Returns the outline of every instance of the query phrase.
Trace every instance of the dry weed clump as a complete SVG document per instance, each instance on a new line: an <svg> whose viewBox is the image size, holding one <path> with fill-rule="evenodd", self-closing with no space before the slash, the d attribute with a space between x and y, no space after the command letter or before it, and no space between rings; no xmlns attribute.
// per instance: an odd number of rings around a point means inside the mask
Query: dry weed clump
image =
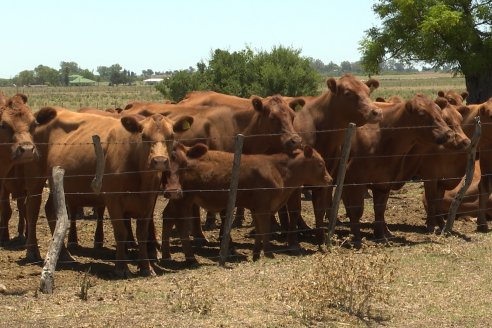
<svg viewBox="0 0 492 328"><path fill-rule="evenodd" d="M185 313L194 313L202 315L210 314L214 300L209 296L205 290L201 290L198 279L191 277L193 278L188 278L179 280L175 278L172 278L173 286L170 291L166 295L166 301L171 311Z"/></svg>
<svg viewBox="0 0 492 328"><path fill-rule="evenodd" d="M338 320L345 315L361 321L383 321L390 318L385 318L385 306L389 306L390 294L389 284L393 281L395 266L389 256L373 249L367 249L356 253L342 254L336 251L329 253L316 255L309 267L301 269L297 272L298 282L280 295L285 305L291 308L292 314L310 322L330 320Z"/></svg>

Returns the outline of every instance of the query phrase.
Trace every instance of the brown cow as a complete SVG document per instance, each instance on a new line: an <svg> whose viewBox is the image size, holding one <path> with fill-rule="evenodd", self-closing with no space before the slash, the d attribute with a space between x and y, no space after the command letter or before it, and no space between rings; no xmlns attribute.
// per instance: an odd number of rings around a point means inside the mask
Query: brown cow
<svg viewBox="0 0 492 328"><path fill-rule="evenodd" d="M265 256L272 257L270 242L270 233L271 215L280 209L287 201L296 188L306 184L320 186L328 186L332 180L325 167L325 163L319 154L309 146L305 146L304 151L296 150L292 154L254 155L243 155L240 164L240 173L236 204L238 206L250 209L256 228L255 244L253 252L253 260L259 259L262 243ZM205 209L217 212L226 208L234 154L220 151L208 151L204 156L203 145L196 145L191 148L177 147L176 151L178 158L188 158L188 165L180 174L180 181L184 191L184 195L182 199L170 201L163 212L163 226L162 249L163 259L170 258L169 245L170 230L175 223L178 227L183 247L186 257L189 261L195 261L188 237L187 218L192 217L191 204L197 204ZM204 192L203 190L213 190Z"/></svg>
<svg viewBox="0 0 492 328"><path fill-rule="evenodd" d="M444 98L446 98L449 103L456 106L460 106L464 104L464 100L465 101L469 94L465 91L460 94L452 90L450 90L445 93L444 91L438 91L438 96Z"/></svg>
<svg viewBox="0 0 492 328"><path fill-rule="evenodd" d="M26 187L28 193L27 212L28 226L27 259L36 260L40 258L36 237L36 224L41 199L40 195L44 184L44 179L38 177L49 175L53 166L59 165L65 169L64 186L67 206L74 208L85 206L107 207L114 230L117 243L116 258L116 274L127 275L129 271L125 259L125 243L127 239L127 229L124 222L131 217L137 219L137 238L139 242L139 268L142 275L154 274L149 262L147 243L153 237L148 234L154 206L161 181L161 172L170 169L168 150L172 145L174 134L180 133L194 121L191 117L183 116L175 121L158 114L145 118L132 116L124 116L121 120L85 113L77 113L62 109L57 109L57 119L35 133L34 139L39 146L43 161L25 169ZM96 161L90 137L97 133L101 139L106 161L104 178L100 196L93 193L90 187ZM54 230L55 216L52 202L48 200L45 207L50 229ZM70 255L64 250L64 256ZM72 153L67 157L67 151Z"/></svg>
<svg viewBox="0 0 492 328"><path fill-rule="evenodd" d="M473 179L468 189L465 193L457 211L457 217L463 216L470 217L478 217L479 213L479 184L481 177L481 173L479 160L475 160L475 165ZM456 195L460 189L463 179L462 179L458 185L452 190L446 190L443 198L439 205L440 206L437 210L437 213L445 216L448 214L450 206ZM486 207L485 213L487 220L492 220L492 197L489 197ZM427 208L427 202L425 197L423 197L424 206Z"/></svg>
<svg viewBox="0 0 492 328"><path fill-rule="evenodd" d="M444 220L443 213L439 213L440 203L444 196L445 190L449 190L456 187L465 173L467 162L467 146L470 142L468 138L473 134L474 130L473 118L477 115L476 110L474 114L468 107L452 105L446 98L438 97L435 101L442 109L443 117L446 122L456 133L455 142L458 144L463 143L462 150L451 149L435 146L427 150L417 147L415 153L428 153L422 159L421 165L416 174L424 180L424 187L427 206L427 218L426 223L428 231L432 232L437 225L440 229L444 227ZM465 115L464 120L461 114ZM465 132L462 130L463 125Z"/></svg>
<svg viewBox="0 0 492 328"><path fill-rule="evenodd" d="M359 221L363 213L364 203L364 195L368 187L373 191L375 218L374 231L376 238L381 238L391 236L384 220L384 214L390 189L398 189L415 174L420 162L415 160L410 166L408 156L416 146L423 147L441 144L458 149L470 144L455 144L455 134L447 125L442 116L441 109L429 99L421 95L417 95L403 103L397 103L383 111L383 119L377 124L368 124L357 129L351 148L351 159L348 165L342 197L351 225L351 230L356 241L361 241L360 226Z"/></svg>
<svg viewBox="0 0 492 328"><path fill-rule="evenodd" d="M39 156L37 147L33 143L33 134L36 128L51 121L56 116L56 112L48 109L40 111L36 120L31 110L27 105L27 96L22 94L18 94L13 97L8 99L3 96L1 97L0 112L0 157L1 161L0 170L0 180L2 184L2 201L9 197L7 190L12 182L10 181L6 183L4 180L12 170L14 165L20 165L37 160ZM10 203L9 206L2 206L1 210L0 231L0 243L3 244L9 240L8 226Z"/></svg>
<svg viewBox="0 0 492 328"><path fill-rule="evenodd" d="M485 215L486 211L487 203L492 193L492 140L490 137L492 134L492 97L483 103L476 105L467 105L473 110L478 108L479 113L482 126L482 131L479 146L480 161L481 177L479 185L479 215L477 221L477 230L480 232L488 232L488 226Z"/></svg>
<svg viewBox="0 0 492 328"><path fill-rule="evenodd" d="M294 127L302 137L305 144L312 146L321 154L325 161L329 173L335 178L341 151L341 146L348 123L354 123L359 126L369 122L374 123L380 121L382 117L382 111L374 105L370 97L370 92L378 87L379 81L371 79L364 83L352 75L346 74L337 80L331 78L327 80L328 91L308 102L297 114L294 120ZM326 211L331 204L331 189L317 188L313 190L313 204L317 229L323 226L323 219ZM300 211L300 192L296 193L288 204L291 220L297 221L297 216ZM295 235L291 235L294 239L289 240L292 247L298 246ZM322 230L317 230L318 242L322 242L323 237Z"/></svg>

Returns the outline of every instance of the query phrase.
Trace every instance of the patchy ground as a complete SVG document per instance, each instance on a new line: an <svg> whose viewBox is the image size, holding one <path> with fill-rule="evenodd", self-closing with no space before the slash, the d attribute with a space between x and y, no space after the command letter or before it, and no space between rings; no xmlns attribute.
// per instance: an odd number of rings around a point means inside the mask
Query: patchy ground
<svg viewBox="0 0 492 328"><path fill-rule="evenodd" d="M275 260L262 258L259 262L251 262L253 240L248 235L250 227L234 229L233 236L240 256L225 269L218 266L219 245L216 231L206 232L211 244L196 251L200 267L186 268L178 241L173 242L173 260L157 266L157 277L115 280L113 276L114 241L110 224L105 221L105 247L99 251L92 248L95 221L78 221L80 246L71 250L78 263L64 263L55 274L56 288L54 295L43 295L37 292L42 264L28 264L24 263L25 250L13 243L0 250L0 284L5 285L6 291L0 294L0 326L46 326L115 327L124 325L137 327L170 326L182 327L197 326L213 327L344 326L348 325L406 327L492 326L492 262L490 258L492 235L475 233L475 223L471 219L458 220L455 225L458 236L447 238L426 234L423 219L425 215L421 200L422 184L412 183L390 197L386 218L395 236L388 244L372 240L372 207L369 198L363 219L364 245L360 250L352 249L342 207L340 218L344 223L337 227L338 244L330 253L318 251L310 236L302 236L301 241L305 256L293 256L287 252L282 241L276 240ZM46 220L42 217L39 221L38 236L42 255L46 254L49 241ZM310 202L303 201L303 215L311 225L313 220ZM155 217L160 228L159 215L166 201L159 199ZM10 230L13 235L17 221L16 217L11 220ZM81 293L81 285L87 288L86 301ZM129 268L136 273L134 262Z"/></svg>

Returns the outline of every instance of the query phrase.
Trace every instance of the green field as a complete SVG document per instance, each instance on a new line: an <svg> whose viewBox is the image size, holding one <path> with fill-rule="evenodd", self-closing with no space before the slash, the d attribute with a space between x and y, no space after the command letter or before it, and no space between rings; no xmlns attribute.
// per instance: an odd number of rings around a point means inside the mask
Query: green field
<svg viewBox="0 0 492 328"><path fill-rule="evenodd" d="M0 88L7 95L12 95L16 93L25 93L29 98L29 103L32 109L36 111L44 106L55 105L72 109L77 109L83 107L92 107L103 109L110 107L123 107L129 102L134 100L151 101L164 101L163 96L152 86L137 85L131 86L112 86L103 85L99 86L59 87L20 87ZM444 73L417 73L415 74L385 75L373 76L380 81L380 87L372 93L373 98L380 97L386 98L393 95L399 95L404 98L410 97L417 93L422 93L434 98L439 90L447 90L452 89L463 92L465 88L464 77L454 77L450 74ZM323 81L320 87L321 91L326 90L326 85ZM364 80L368 77L360 76Z"/></svg>

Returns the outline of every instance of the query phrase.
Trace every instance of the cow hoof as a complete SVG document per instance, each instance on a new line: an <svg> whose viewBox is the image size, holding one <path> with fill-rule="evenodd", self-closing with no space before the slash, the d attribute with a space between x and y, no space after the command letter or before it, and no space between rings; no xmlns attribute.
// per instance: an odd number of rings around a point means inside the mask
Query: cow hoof
<svg viewBox="0 0 492 328"><path fill-rule="evenodd" d="M20 246L25 244L26 242L26 236L22 234L19 235L12 240L12 243L13 241L15 245L19 245Z"/></svg>
<svg viewBox="0 0 492 328"><path fill-rule="evenodd" d="M27 250L26 255L26 261L29 263L42 262L43 260L40 255L39 251Z"/></svg>
<svg viewBox="0 0 492 328"><path fill-rule="evenodd" d="M276 258L275 257L272 251L266 251L268 252L264 252L264 256L267 258L272 259Z"/></svg>
<svg viewBox="0 0 492 328"><path fill-rule="evenodd" d="M133 275L129 269L127 268L123 268L125 269L115 269L114 274L117 279L127 279L133 277Z"/></svg>
<svg viewBox="0 0 492 328"><path fill-rule="evenodd" d="M260 254L258 253L254 253L253 256L253 261L255 261L259 260L260 256Z"/></svg>
<svg viewBox="0 0 492 328"><path fill-rule="evenodd" d="M488 226L487 224L479 224L481 225L477 225L477 232L486 233L489 231Z"/></svg>
<svg viewBox="0 0 492 328"><path fill-rule="evenodd" d="M187 257L185 260L185 262L186 266L191 267L198 267L199 265L199 263L195 257Z"/></svg>
<svg viewBox="0 0 492 328"><path fill-rule="evenodd" d="M103 247L103 242L95 242L94 245L94 249L102 249Z"/></svg>
<svg viewBox="0 0 492 328"><path fill-rule="evenodd" d="M205 223L203 226L203 230L205 231L209 231L214 230L218 228L217 224L215 222L213 223Z"/></svg>
<svg viewBox="0 0 492 328"><path fill-rule="evenodd" d="M156 277L156 273L155 272L152 268L147 268L149 269L140 269L139 272L139 276L144 277Z"/></svg>
<svg viewBox="0 0 492 328"><path fill-rule="evenodd" d="M296 256L298 256L302 255L302 251L299 245L297 245L289 247L289 254Z"/></svg>
<svg viewBox="0 0 492 328"><path fill-rule="evenodd" d="M138 249L138 244L134 241L128 241L126 244L127 249Z"/></svg>

